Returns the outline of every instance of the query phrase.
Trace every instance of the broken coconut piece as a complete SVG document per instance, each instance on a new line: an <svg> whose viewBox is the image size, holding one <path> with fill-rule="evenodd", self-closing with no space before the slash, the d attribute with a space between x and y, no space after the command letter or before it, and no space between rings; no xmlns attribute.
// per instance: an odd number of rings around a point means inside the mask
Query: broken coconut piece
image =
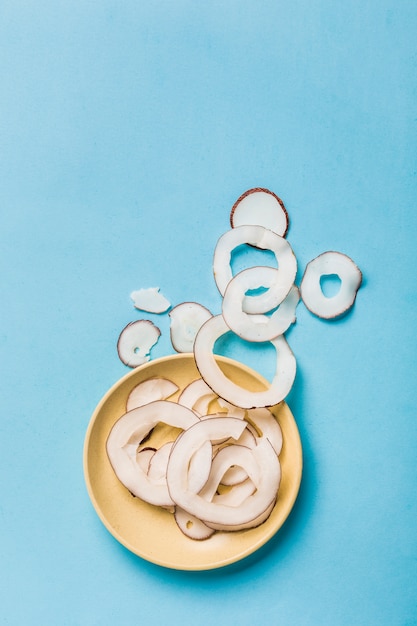
<svg viewBox="0 0 417 626"><path fill-rule="evenodd" d="M150 360L150 352L152 348L157 342L161 334L160 329L153 324L150 320L138 320L128 324L122 331L119 337L117 345L117 349L119 357L124 364L132 368L139 366Z"/></svg>
<svg viewBox="0 0 417 626"><path fill-rule="evenodd" d="M351 308L354 303L357 293L362 281L362 273L350 257L342 253L334 251L327 251L318 256L307 264L300 286L301 297L305 305L314 315L326 319L331 319L341 316ZM341 282L338 292L332 298L324 295L321 284L322 277L331 275L337 275Z"/></svg>
<svg viewBox="0 0 417 626"><path fill-rule="evenodd" d="M262 342L269 341L284 333L296 319L295 311L300 297L298 289L294 284L288 294L271 315L257 314L249 314L242 310L246 291L257 288L261 284L268 287L274 283L277 270L273 268L257 266L240 272L230 281L225 292L222 305L222 313L225 321L231 330L243 339L252 342Z"/></svg>
<svg viewBox="0 0 417 626"><path fill-rule="evenodd" d="M276 370L270 386L264 391L251 391L238 385L229 379L222 371L216 361L213 350L216 341L230 330L221 314L213 317L204 324L197 335L194 348L195 362L201 376L205 381L218 395L236 406L249 409L250 408L272 406L282 401L290 391L294 381L296 372L296 360L284 336L280 335L270 342L276 350Z"/></svg>
<svg viewBox="0 0 417 626"><path fill-rule="evenodd" d="M234 249L243 244L249 244L260 249L269 250L275 255L277 265L275 279L266 292L257 295L245 296L242 309L247 313L261 314L271 310L280 304L288 294L295 280L297 269L297 261L288 241L270 230L258 225L242 225L226 232L219 239L214 250L213 265L214 278L220 293L224 296L227 287L233 276L231 265L231 256ZM256 268L247 268L247 272L251 272Z"/></svg>
<svg viewBox="0 0 417 626"><path fill-rule="evenodd" d="M288 214L282 200L274 193L268 189L260 188L253 188L242 194L235 203L232 208L230 216L230 221L232 228L244 225L261 225L275 232L284 238L288 232L289 222Z"/></svg>
<svg viewBox="0 0 417 626"><path fill-rule="evenodd" d="M133 301L135 308L148 312L158 314L166 312L171 305L170 303L160 291L159 286L154 288L143 288L132 292L130 296Z"/></svg>
<svg viewBox="0 0 417 626"><path fill-rule="evenodd" d="M178 386L168 379L161 377L153 377L155 378L150 378L140 383L133 388L128 397L126 405L126 411L130 411L134 408L147 404L153 401L161 400L165 400L178 391Z"/></svg>
<svg viewBox="0 0 417 626"><path fill-rule="evenodd" d="M177 352L182 353L192 352L196 334L204 322L208 320L212 315L210 311L202 305L195 302L184 302L174 307L169 313L171 319L170 330L171 341L174 348Z"/></svg>

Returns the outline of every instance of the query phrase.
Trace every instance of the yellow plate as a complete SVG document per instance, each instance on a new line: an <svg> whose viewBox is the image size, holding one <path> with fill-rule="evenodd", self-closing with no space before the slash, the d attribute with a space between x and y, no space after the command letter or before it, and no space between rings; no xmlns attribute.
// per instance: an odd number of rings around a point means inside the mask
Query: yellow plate
<svg viewBox="0 0 417 626"><path fill-rule="evenodd" d="M132 552L146 560L165 567L183 570L205 570L217 568L236 562L254 552L266 543L280 528L290 513L298 493L302 470L302 449L297 427L288 405L284 401L271 410L281 426L283 436L283 447L280 456L282 475L277 502L268 520L257 528L234 532L217 532L208 540L198 541L187 538L178 528L171 513L161 508L150 505L135 497L117 480L107 456L106 443L111 427L125 411L126 401L131 390L139 383L151 377L165 377L176 383L180 391L170 399L175 399L182 389L199 376L192 354L177 354L152 361L132 371L117 382L102 399L92 416L86 435L84 450L84 473L89 495L98 515L106 527L117 540ZM218 363L226 375L237 384L254 391L265 389L265 380L257 373L240 363L225 357L218 357Z"/></svg>

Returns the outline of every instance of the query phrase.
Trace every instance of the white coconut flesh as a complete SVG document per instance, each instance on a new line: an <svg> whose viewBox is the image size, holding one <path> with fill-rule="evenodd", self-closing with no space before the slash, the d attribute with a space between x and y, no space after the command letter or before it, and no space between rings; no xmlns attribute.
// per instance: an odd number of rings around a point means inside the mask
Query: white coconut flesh
<svg viewBox="0 0 417 626"><path fill-rule="evenodd" d="M226 323L232 331L243 339L253 342L263 342L272 340L285 332L296 319L295 311L300 298L298 288L293 284L288 294L270 316L261 314L249 314L242 310L245 297L247 291L255 288L261 283L269 287L274 283L274 275L278 272L273 268L259 266L248 270L244 270L234 276L228 285L225 292L222 305L222 314Z"/></svg>
<svg viewBox="0 0 417 626"><path fill-rule="evenodd" d="M210 311L199 303L193 302L186 302L176 306L169 312L170 320L170 333L172 345L177 352L182 353L188 353L193 351L193 347L196 334L203 323L209 319L212 315Z"/></svg>
<svg viewBox="0 0 417 626"><path fill-rule="evenodd" d="M251 452L258 467L259 480L256 486L256 491L237 506L229 506L206 501L203 497L188 489L188 473L189 461L196 449L206 440L215 441L222 438L227 434L235 439L239 437L245 426L244 422L235 418L222 418L204 419L186 430L177 439L172 449L167 474L168 489L172 499L176 504L208 525L218 524L225 528L242 526L256 522L275 501L280 481L281 474L279 461L270 443L265 439L261 439L258 445Z"/></svg>
<svg viewBox="0 0 417 626"><path fill-rule="evenodd" d="M282 401L290 391L294 381L296 372L296 360L284 336L281 335L270 341L276 352L276 370L272 382L265 391L251 391L231 381L222 371L217 363L213 352L215 343L218 339L230 330L222 316L218 315L213 317L204 324L197 335L194 348L195 361L200 374L207 384L221 397L235 405L246 409L260 407L272 406Z"/></svg>
<svg viewBox="0 0 417 626"><path fill-rule="evenodd" d="M136 456L136 460L142 471L146 474L148 473L149 469L150 462L157 449L148 447L146 448L142 448L141 450L137 450Z"/></svg>
<svg viewBox="0 0 417 626"><path fill-rule="evenodd" d="M362 280L362 273L350 257L340 252L328 251L318 256L307 264L300 287L301 297L307 308L318 317L329 319L341 316L352 307ZM333 297L327 297L323 292L320 280L323 276L335 275L339 277L341 283L338 291Z"/></svg>
<svg viewBox="0 0 417 626"><path fill-rule="evenodd" d="M146 380L140 383L133 388L128 397L126 405L126 411L128 411L151 402L159 400L165 400L170 397L178 391L178 386L170 380L162 377L155 377Z"/></svg>
<svg viewBox="0 0 417 626"><path fill-rule="evenodd" d="M148 475L137 462L136 453L137 448L155 425L162 423L184 430L199 421L195 414L187 408L172 402L164 401L156 401L135 409L124 414L114 425L110 433L106 443L108 457L115 473L122 484L134 495L154 505L169 506L174 504L170 497L165 480L160 482L151 480Z"/></svg>
<svg viewBox="0 0 417 626"><path fill-rule="evenodd" d="M245 419L245 410L232 404L228 402L222 398L217 398L217 402L221 409L224 409L228 417L235 417L241 419Z"/></svg>
<svg viewBox="0 0 417 626"><path fill-rule="evenodd" d="M189 408L189 409L193 410L199 415L203 415L208 413L208 408L210 403L218 397L209 386L205 382L201 377L187 385L181 393L178 399L178 403Z"/></svg>
<svg viewBox="0 0 417 626"><path fill-rule="evenodd" d="M150 320L138 320L128 324L122 331L119 337L117 345L117 349L119 357L124 364L132 368L142 365L150 360L150 351L158 341L161 334L160 329L153 324Z"/></svg>
<svg viewBox="0 0 417 626"><path fill-rule="evenodd" d="M255 486L258 482L259 477L258 475L259 469L252 455L251 448L236 444L232 444L219 450L213 459L209 476L207 481L199 495L207 500L211 501L220 483L224 485L231 486L241 483L249 477ZM235 479L231 482L227 477L233 474ZM236 474L239 478L237 481Z"/></svg>
<svg viewBox="0 0 417 626"><path fill-rule="evenodd" d="M261 314L271 310L280 304L289 292L294 283L297 270L297 261L288 241L270 230L266 229L262 226L252 225L244 225L232 229L223 234L219 239L214 252L213 265L214 278L222 296L225 292L227 287L233 277L231 265L231 254L239 245L248 244L260 249L273 251L278 266L274 275L275 280L268 290L261 294L244 297L243 310L248 313L255 314ZM255 277L259 275L256 268L248 268L247 272L255 270Z"/></svg>
<svg viewBox="0 0 417 626"><path fill-rule="evenodd" d="M230 220L232 228L244 225L261 225L283 237L286 235L289 225L289 218L283 202L277 195L267 189L255 188L247 191L239 197L233 206L231 211Z"/></svg>
<svg viewBox="0 0 417 626"><path fill-rule="evenodd" d="M283 441L282 431L278 422L269 409L265 408L248 409L246 418L248 422L254 426L259 436L263 436L269 440L278 457L281 452Z"/></svg>
<svg viewBox="0 0 417 626"><path fill-rule="evenodd" d="M202 521L177 506L175 508L174 517L179 529L183 532L184 535L191 539L200 541L209 539L215 532L215 529L210 528Z"/></svg>
<svg viewBox="0 0 417 626"><path fill-rule="evenodd" d="M169 301L160 291L159 286L154 288L143 288L132 292L130 296L134 304L134 308L148 312L158 314L166 312L170 307L171 305Z"/></svg>

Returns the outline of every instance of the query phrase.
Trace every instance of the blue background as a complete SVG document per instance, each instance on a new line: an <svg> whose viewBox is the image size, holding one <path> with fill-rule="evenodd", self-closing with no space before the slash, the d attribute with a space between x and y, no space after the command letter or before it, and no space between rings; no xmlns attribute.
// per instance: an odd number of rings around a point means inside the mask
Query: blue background
<svg viewBox="0 0 417 626"><path fill-rule="evenodd" d="M417 625L416 368L416 53L417 6L413 0L211 1L1 1L0 38L1 383L2 412L0 424L1 623L15 625L57 624L83 626L143 623L253 624L260 621L288 626ZM287 523L270 543L245 561L220 570L193 573L165 570L128 553L102 526L89 500L83 478L82 447L91 414L105 391L128 371L117 358L116 341L123 326L140 317L128 295L140 287L159 286L173 304L195 299L218 313L221 301L211 274L212 251L219 236L228 228L229 210L240 193L254 186L268 187L284 199L292 222L288 236L299 261L300 275L309 259L330 248L349 254L363 270L364 282L353 311L339 322L321 322L300 305L297 324L287 336L298 361L298 378L288 400L297 420L303 443L305 470L299 498ZM163 334L152 356L171 354L167 315L157 318ZM269 356L252 351L250 363L268 374Z"/></svg>

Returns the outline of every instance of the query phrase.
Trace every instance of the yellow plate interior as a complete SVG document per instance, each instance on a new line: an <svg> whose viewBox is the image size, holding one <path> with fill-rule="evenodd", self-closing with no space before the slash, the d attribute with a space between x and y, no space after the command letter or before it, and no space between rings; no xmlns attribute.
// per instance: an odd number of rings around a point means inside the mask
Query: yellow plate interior
<svg viewBox="0 0 417 626"><path fill-rule="evenodd" d="M97 513L106 527L117 540L132 552L153 563L170 568L185 570L203 570L221 567L244 558L265 544L280 528L290 513L298 493L302 470L302 449L297 427L288 405L284 401L271 409L281 427L283 436L283 445L280 457L282 476L277 502L268 520L257 528L234 532L217 532L207 540L197 541L187 538L178 528L171 513L161 508L150 505L135 497L119 482L107 458L106 443L111 427L126 410L126 400L131 390L139 383L151 377L166 377L178 385L180 391L169 400L174 400L189 383L200 377L192 354L177 354L152 361L132 371L117 382L105 395L94 412L86 434L84 450L84 473L89 495ZM240 363L224 357L217 357L219 365L225 374L238 385L254 391L265 389L266 381L257 373Z"/></svg>

